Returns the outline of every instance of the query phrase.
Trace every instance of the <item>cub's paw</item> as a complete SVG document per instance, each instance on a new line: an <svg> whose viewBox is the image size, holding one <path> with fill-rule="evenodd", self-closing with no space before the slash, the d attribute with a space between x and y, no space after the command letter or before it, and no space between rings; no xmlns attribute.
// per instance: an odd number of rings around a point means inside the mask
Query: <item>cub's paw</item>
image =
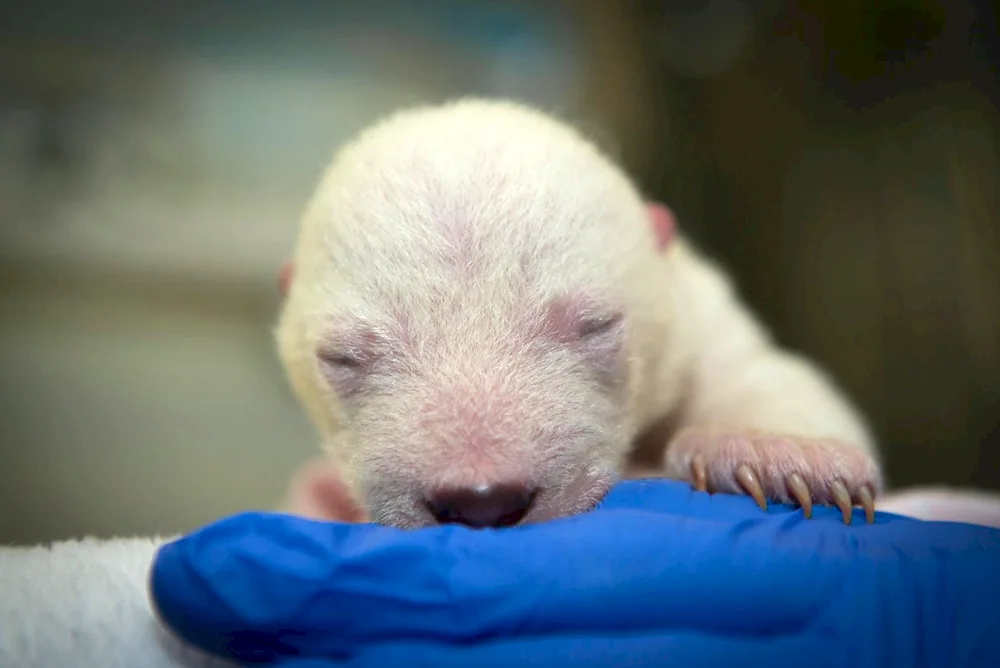
<svg viewBox="0 0 1000 668"><path fill-rule="evenodd" d="M350 491L339 474L334 463L325 457L319 457L304 464L294 475L289 485L285 500L280 509L282 512L307 518L328 521L354 523L361 523L369 521L366 512Z"/></svg>
<svg viewBox="0 0 1000 668"><path fill-rule="evenodd" d="M807 519L811 517L813 504L834 505L840 509L845 523L850 524L854 505L863 507L868 522L874 522L874 500L882 486L879 467L872 457L859 449L833 440L800 438L759 432L701 428L689 428L678 433L667 449L665 461L667 475L689 481L700 491L749 494L763 510L769 500L800 505Z"/></svg>

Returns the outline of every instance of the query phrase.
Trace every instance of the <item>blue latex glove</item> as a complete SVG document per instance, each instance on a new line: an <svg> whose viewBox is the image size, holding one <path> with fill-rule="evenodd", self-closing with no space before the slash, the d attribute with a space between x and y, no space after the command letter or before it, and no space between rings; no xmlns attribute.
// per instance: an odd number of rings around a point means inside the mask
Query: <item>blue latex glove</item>
<svg viewBox="0 0 1000 668"><path fill-rule="evenodd" d="M679 666L948 667L1000 665L1000 531L967 525L921 522L882 513L868 526L859 511L847 527L836 509L816 507L812 521L795 508L775 505L766 514L745 496L700 494L681 482L631 481L617 485L600 508L584 515L539 525L479 531L451 525L409 532L377 526L318 522L272 513L247 513L214 524L161 548L151 574L152 597L162 620L187 642L246 663L269 660L301 668L421 666L499 668L535 665L549 667Z"/></svg>

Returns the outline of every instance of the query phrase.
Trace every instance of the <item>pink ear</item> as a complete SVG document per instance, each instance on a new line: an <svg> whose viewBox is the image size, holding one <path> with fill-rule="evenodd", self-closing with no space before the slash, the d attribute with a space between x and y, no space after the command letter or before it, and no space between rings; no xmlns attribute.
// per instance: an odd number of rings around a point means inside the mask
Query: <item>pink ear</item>
<svg viewBox="0 0 1000 668"><path fill-rule="evenodd" d="M322 457L306 463L293 477L285 504L287 512L314 519L355 523L368 522L367 514L350 492L331 461Z"/></svg>
<svg viewBox="0 0 1000 668"><path fill-rule="evenodd" d="M650 221L655 236L658 251L663 251L670 245L674 238L676 233L676 219L671 209L665 205L650 201L647 205Z"/></svg>
<svg viewBox="0 0 1000 668"><path fill-rule="evenodd" d="M279 290L282 295L286 295L294 276L294 263L290 260L283 264L279 272Z"/></svg>

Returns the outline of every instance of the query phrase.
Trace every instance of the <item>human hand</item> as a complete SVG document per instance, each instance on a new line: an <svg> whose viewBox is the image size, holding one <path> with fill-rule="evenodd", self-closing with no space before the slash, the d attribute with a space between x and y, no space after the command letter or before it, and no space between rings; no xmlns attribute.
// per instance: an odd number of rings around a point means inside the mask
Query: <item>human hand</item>
<svg viewBox="0 0 1000 668"><path fill-rule="evenodd" d="M837 508L816 507L809 522L797 507L772 505L764 514L749 497L698 492L674 480L620 482L598 510L562 520L501 530L476 530L454 525L408 531L372 525L323 522L270 513L247 513L217 522L162 548L151 572L151 595L162 620L186 642L245 663L272 661L285 666L312 667L457 666L593 666L690 665L901 666L1000 666L1000 531L969 525L921 522L879 512L873 525L861 521L845 527Z"/></svg>

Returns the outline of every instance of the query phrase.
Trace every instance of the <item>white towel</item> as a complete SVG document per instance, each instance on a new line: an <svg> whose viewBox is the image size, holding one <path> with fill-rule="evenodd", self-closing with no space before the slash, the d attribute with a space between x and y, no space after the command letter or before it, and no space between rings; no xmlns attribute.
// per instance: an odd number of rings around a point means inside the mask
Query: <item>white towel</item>
<svg viewBox="0 0 1000 668"><path fill-rule="evenodd" d="M136 538L101 541L89 539L28 548L0 548L0 668L219 668L235 665L208 657L184 645L162 629L151 610L147 586L149 571L157 547L166 539ZM879 509L923 519L968 522L1000 527L1000 495L941 488L927 488L900 492L883 498Z"/></svg>
<svg viewBox="0 0 1000 668"><path fill-rule="evenodd" d="M167 539L125 538L101 541L90 539L59 542L49 546L29 547L0 547L0 668L223 668L234 664L211 658L182 644L163 630L155 617L149 602L148 585L149 570L157 547Z"/></svg>

